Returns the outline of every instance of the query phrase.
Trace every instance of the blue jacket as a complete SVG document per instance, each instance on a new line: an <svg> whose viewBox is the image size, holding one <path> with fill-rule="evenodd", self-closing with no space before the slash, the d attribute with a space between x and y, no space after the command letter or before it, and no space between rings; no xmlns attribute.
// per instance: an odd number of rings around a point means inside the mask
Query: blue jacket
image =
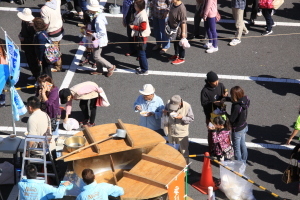
<svg viewBox="0 0 300 200"><path fill-rule="evenodd" d="M139 105L142 107L142 111L152 112L156 114L148 117L140 116L140 121L139 125L142 126L155 130L161 129L161 122L162 112L164 109L164 104L162 99L158 96L154 94L154 96L152 100L150 101L149 102L144 100L143 95L140 95L136 100L134 103L134 110L136 106Z"/></svg>
<svg viewBox="0 0 300 200"><path fill-rule="evenodd" d="M45 56L45 47L46 49L45 44L50 42L48 42L48 41L43 34L45 34L47 38L48 37L48 33L47 35L46 31L39 31L41 32L37 32L34 37L34 44L43 44L41 45L36 45L35 48L35 52L39 61L42 61Z"/></svg>
<svg viewBox="0 0 300 200"><path fill-rule="evenodd" d="M121 187L106 183L102 183L96 184L98 183L94 182L90 184L83 187L82 190L82 191L76 199L77 200L108 200L108 196L110 195L111 196L117 197L124 194L124 190Z"/></svg>
<svg viewBox="0 0 300 200"><path fill-rule="evenodd" d="M20 192L20 200L48 200L58 198L62 198L64 195L67 188L66 186L62 185L61 185L57 188L54 187L45 183L44 180L30 179L23 179L18 183L18 187Z"/></svg>

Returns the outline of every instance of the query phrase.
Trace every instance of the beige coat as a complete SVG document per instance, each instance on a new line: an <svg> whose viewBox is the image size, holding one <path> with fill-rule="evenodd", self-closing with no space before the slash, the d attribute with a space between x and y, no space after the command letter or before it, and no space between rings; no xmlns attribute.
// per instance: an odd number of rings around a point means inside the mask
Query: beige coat
<svg viewBox="0 0 300 200"><path fill-rule="evenodd" d="M135 18L133 22L133 25L139 26L143 21L147 23L147 25L146 30L142 31L141 32L142 37L146 37L150 36L151 32L149 23L147 14L144 8L143 10L136 14L135 13ZM132 30L131 36L138 36L138 32L140 31Z"/></svg>

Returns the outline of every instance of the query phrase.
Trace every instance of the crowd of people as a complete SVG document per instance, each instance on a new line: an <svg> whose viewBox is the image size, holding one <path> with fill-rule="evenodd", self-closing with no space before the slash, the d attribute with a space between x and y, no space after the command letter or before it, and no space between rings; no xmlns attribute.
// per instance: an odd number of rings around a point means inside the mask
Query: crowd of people
<svg viewBox="0 0 300 200"><path fill-rule="evenodd" d="M91 127L95 126L97 106L109 106L104 90L95 83L90 81L82 82L72 87L59 90L52 77L52 72L60 72L62 68L62 60L60 59L51 66L45 56L45 44L52 43L59 47L64 34L63 22L60 9L61 0L47 0L45 4L41 9L41 17L33 17L30 8L25 8L16 15L22 20L19 38L32 76L28 80L36 80L37 87L35 95L27 99L27 108L30 115L27 125L29 135L43 135L49 131L49 124L51 124L52 131L56 131L61 117L61 104L66 104L66 115L63 122L67 123L72 107L72 100L80 100L79 105L84 117L79 124ZM174 53L169 59L173 65L185 63L185 48L180 41L187 38L187 15L184 3L178 0L130 0L123 0L123 18L122 23L127 29L129 51L124 55L129 56L136 55L140 65L136 70L137 75L148 75L148 64L146 51L148 38L151 33L149 21L149 15L146 11L146 7L150 6L154 35L157 42L152 50L159 50L160 55L168 52L172 42L174 46ZM208 150L210 154L220 159L234 159L246 163L248 155L245 139L248 131L247 117L250 104L249 98L240 86L234 86L228 91L215 72L211 71L206 75L205 85L201 92L201 104L203 108L207 128ZM153 84L145 84L133 105L133 110L140 113L140 120L139 125L149 128L165 137L171 145L177 146L189 164L189 124L194 121L193 107L176 93L165 103L155 92ZM108 43L108 37L106 29L108 23L103 13L103 8L97 0L90 0L87 4L83 4L81 0L75 0L77 11L84 23L82 30L86 36L84 44L87 48L87 59L80 62L81 65L90 62L89 57L94 57L93 67L97 69L91 75L103 74L103 68L107 68L107 77L112 76L116 66L111 63L101 56L102 50ZM218 51L218 37L216 24L221 18L217 6L217 0L196 0L196 10L194 18L194 34L191 38L200 38L199 25L202 18L205 28L208 41L204 46L207 53L213 53ZM28 179L20 182L21 200L26 193L26 187L36 187L39 192L33 195L41 197L50 193L56 198L62 194L70 183L64 183L57 188L43 187L36 178L36 167L29 164L25 169ZM82 173L83 180L86 184L82 192L76 199L83 199L97 188L108 193L95 195L103 195L104 200L108 195L117 196L124 194L122 188L103 183L97 184L92 170L86 168ZM244 21L244 11L247 5L246 0L232 0L232 13L235 20L236 31L235 38L229 43L230 47L241 43L241 36L249 33ZM266 31L261 35L268 35L272 33L272 28L275 24L272 18L272 8L263 7L260 12L259 7L265 0L253 0L250 21L253 25L257 16L261 11L266 20ZM0 64L7 64L4 46L0 44ZM230 114L226 112L225 102L232 102ZM0 106L5 105L5 94L0 94ZM287 142L288 145L299 129L299 121L297 127ZM166 29L170 30L171 34L166 33Z"/></svg>

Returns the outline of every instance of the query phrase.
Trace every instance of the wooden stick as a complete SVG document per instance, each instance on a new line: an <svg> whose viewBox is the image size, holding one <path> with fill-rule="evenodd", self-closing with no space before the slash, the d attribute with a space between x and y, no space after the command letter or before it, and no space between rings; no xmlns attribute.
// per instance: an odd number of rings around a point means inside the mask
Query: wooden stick
<svg viewBox="0 0 300 200"><path fill-rule="evenodd" d="M134 147L134 143L129 133L121 119L118 119L118 123L121 129L125 130L127 134L126 135L125 141L126 140L127 140L129 144L129 146Z"/></svg>
<svg viewBox="0 0 300 200"><path fill-rule="evenodd" d="M56 159L57 160L55 161L60 160L64 158L74 154L75 153L79 152L96 144L100 143L113 138L113 136L110 136L110 137L103 140L98 141L91 144L87 146L82 147L72 152L60 157Z"/></svg>

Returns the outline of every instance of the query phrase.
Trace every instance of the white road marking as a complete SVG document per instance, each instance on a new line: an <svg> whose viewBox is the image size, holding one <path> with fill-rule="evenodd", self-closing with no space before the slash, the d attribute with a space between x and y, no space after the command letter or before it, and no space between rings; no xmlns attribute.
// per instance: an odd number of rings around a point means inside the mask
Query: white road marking
<svg viewBox="0 0 300 200"><path fill-rule="evenodd" d="M287 26L296 27L300 27L300 23L288 22L276 22L274 23L278 26ZM20 12L24 9L22 8L4 7L0 7L0 11ZM124 16L121 14L114 14L114 15L109 13L105 13L103 14L107 17L117 18L121 18ZM236 22L232 19L222 19L217 23L234 23ZM256 21L255 19L255 25L266 25L266 22L264 21ZM32 9L31 8L32 12L40 12L40 9ZM194 21L194 18L187 18L187 21L192 22ZM104 6L106 3L106 1L101 1L100 4ZM247 24L251 23L248 21L247 21L243 21ZM202 21L203 23L203 20Z"/></svg>
<svg viewBox="0 0 300 200"><path fill-rule="evenodd" d="M300 83L300 79L296 79L276 78L261 77L249 76L227 75L224 75L218 74L219 78L224 79L237 80L252 81L273 82L290 83L294 83L298 84ZM187 77L202 78L206 78L206 73L199 73L183 72L163 71L158 71L148 70L149 74L152 75L174 76ZM74 69L81 70L94 71L96 70L90 67L79 66L75 69L74 65L73 68L72 73L72 78L74 75ZM135 70L131 69L116 69L116 71L114 72L121 73L135 73ZM70 69L72 68L68 65L63 65L63 69ZM23 67L27 67L26 63L21 63L22 68ZM107 68L104 68L104 72L105 70ZM78 51L76 54L77 55Z"/></svg>
<svg viewBox="0 0 300 200"><path fill-rule="evenodd" d="M296 146L290 145L271 144L263 143L258 143L246 142L246 146L250 148L259 148L270 149L274 149L289 150L294 148ZM203 144L208 144L207 139L193 138L189 138L189 141L194 143ZM60 135L73 135L79 132L80 131L67 131L58 129L60 130L58 131ZM0 131L3 132L11 132L13 131L12 127L2 126L0 126ZM27 128L25 127L16 127L16 132L27 132Z"/></svg>
<svg viewBox="0 0 300 200"><path fill-rule="evenodd" d="M60 87L60 90L64 88L68 88L76 71L78 67L79 62L81 59L86 48L82 45L79 45L78 49L75 55L71 65L70 66L68 71Z"/></svg>

